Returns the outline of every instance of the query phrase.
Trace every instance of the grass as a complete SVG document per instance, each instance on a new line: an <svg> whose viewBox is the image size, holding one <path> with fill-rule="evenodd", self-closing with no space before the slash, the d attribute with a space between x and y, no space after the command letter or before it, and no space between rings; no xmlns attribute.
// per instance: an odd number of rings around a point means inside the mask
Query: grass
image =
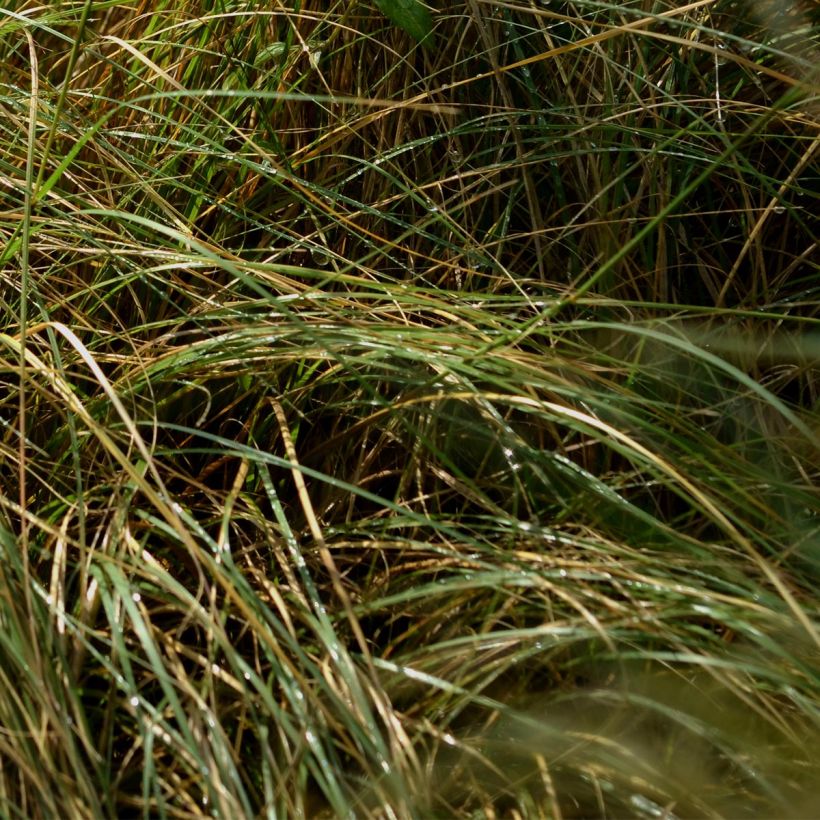
<svg viewBox="0 0 820 820"><path fill-rule="evenodd" d="M433 32L420 43L369 2L62 0L41 4L11 0L0 13L0 809L2 817L810 817L818 812L820 504L818 498L820 307L817 245L818 9L793 2L452 2L431 4Z"/></svg>

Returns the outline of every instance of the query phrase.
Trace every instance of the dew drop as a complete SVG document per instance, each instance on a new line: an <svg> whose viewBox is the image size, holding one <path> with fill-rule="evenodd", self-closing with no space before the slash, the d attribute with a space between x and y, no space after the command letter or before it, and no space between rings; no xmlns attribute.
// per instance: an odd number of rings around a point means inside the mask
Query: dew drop
<svg viewBox="0 0 820 820"><path fill-rule="evenodd" d="M324 267L329 264L330 258L327 252L318 248L311 248L310 252L313 263L319 267Z"/></svg>

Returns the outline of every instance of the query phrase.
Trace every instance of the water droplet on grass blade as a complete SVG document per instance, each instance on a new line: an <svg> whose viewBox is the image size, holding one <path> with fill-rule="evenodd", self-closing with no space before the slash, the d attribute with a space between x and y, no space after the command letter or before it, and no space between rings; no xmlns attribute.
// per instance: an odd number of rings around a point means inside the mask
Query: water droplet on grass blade
<svg viewBox="0 0 820 820"><path fill-rule="evenodd" d="M318 267L326 267L330 261L330 256L326 251L319 248L310 248L312 263Z"/></svg>

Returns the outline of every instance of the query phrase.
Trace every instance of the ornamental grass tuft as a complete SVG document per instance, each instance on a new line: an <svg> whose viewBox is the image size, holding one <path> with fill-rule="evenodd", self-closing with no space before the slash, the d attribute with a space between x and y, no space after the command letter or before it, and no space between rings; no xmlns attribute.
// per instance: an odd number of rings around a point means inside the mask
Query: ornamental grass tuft
<svg viewBox="0 0 820 820"><path fill-rule="evenodd" d="M818 252L818 6L793 0L457 1L239 0L6 0L0 16L0 815L11 818L242 817L800 818L820 815L820 638L817 589L820 584L820 273Z"/></svg>

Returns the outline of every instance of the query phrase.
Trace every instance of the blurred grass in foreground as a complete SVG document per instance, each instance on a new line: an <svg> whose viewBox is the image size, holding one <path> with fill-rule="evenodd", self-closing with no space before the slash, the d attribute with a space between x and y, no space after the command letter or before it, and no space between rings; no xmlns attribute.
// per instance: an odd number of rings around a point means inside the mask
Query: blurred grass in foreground
<svg viewBox="0 0 820 820"><path fill-rule="evenodd" d="M818 21L816 4L727 2L452 2L433 6L433 33L421 46L366 2L7 2L0 12L0 619L0 814L10 817L372 816L377 817L805 817L817 815L820 556L817 207Z"/></svg>

